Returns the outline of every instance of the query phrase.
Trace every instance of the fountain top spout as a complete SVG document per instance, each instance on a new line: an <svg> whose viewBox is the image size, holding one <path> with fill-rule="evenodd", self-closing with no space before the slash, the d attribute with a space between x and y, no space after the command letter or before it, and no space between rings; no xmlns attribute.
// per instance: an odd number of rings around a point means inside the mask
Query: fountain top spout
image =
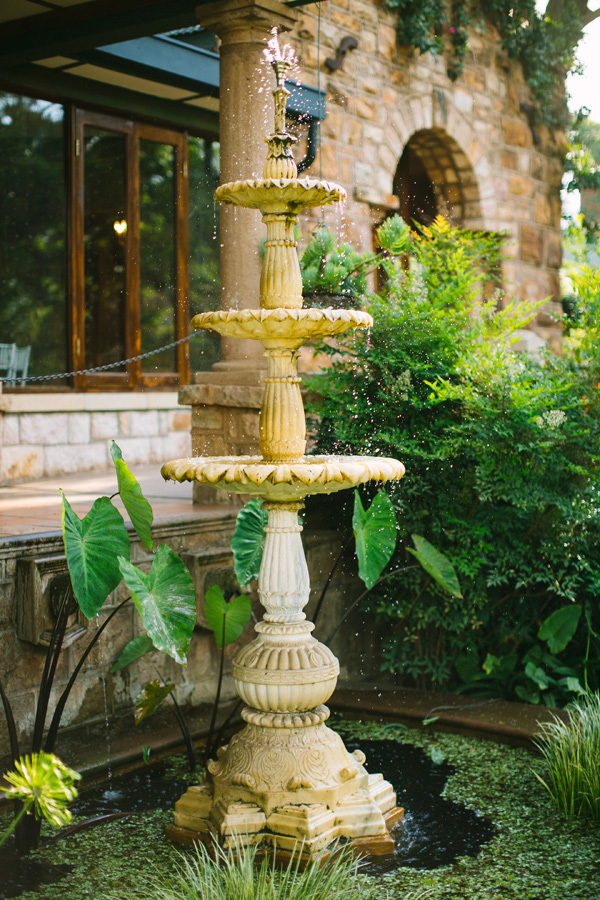
<svg viewBox="0 0 600 900"><path fill-rule="evenodd" d="M279 44L278 30L275 26L271 31L272 37L267 44L267 48L262 52L265 58L273 67L275 72L278 88L284 88L287 72L297 64L297 59L295 51L290 45L286 44L281 48Z"/></svg>
<svg viewBox="0 0 600 900"><path fill-rule="evenodd" d="M280 48L277 28L273 28L271 32L273 36L263 52L266 60L272 64L276 78L276 87L273 92L275 120L275 132L266 139L269 148L263 174L263 178L297 178L297 166L293 156L292 145L298 139L286 131L286 105L290 92L285 86L286 78L289 70L297 64L295 52L292 47L287 44Z"/></svg>

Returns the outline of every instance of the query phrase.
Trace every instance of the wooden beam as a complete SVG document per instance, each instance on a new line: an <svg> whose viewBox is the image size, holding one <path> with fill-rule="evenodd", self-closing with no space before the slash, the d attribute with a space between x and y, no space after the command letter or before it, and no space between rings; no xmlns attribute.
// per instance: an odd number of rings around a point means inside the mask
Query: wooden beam
<svg viewBox="0 0 600 900"><path fill-rule="evenodd" d="M0 86L5 90L45 97L61 102L71 101L91 107L109 109L122 112L129 116L140 116L155 122L187 128L193 133L206 134L218 134L219 129L217 113L184 103L159 98L39 66L29 65L11 69L0 68Z"/></svg>

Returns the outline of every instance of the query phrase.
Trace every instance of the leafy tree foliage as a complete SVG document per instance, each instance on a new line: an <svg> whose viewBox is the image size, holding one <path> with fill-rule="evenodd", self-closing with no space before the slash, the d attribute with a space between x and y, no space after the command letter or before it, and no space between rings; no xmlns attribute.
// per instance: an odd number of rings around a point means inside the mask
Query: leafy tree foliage
<svg viewBox="0 0 600 900"><path fill-rule="evenodd" d="M366 305L376 321L370 332L339 343L332 367L313 381L322 396L317 441L319 450L395 456L405 463L408 474L392 492L401 532L400 556L406 555L408 535L421 534L450 559L458 575L463 596L450 597L418 566L372 591L368 609L390 622L390 636L383 650L383 666L409 683L499 691L534 701L560 702L587 684L598 685L597 639L600 586L600 436L598 274L588 270L577 285L584 311L562 357L545 355L540 362L512 351L513 332L526 326L537 312L535 303L501 304L496 293L482 300L493 286L500 249L497 239L454 229L441 219L413 236L402 266L389 257L383 262L388 278L383 293L369 297ZM581 608L572 638L557 652L558 619L541 628L553 612L577 605Z"/></svg>

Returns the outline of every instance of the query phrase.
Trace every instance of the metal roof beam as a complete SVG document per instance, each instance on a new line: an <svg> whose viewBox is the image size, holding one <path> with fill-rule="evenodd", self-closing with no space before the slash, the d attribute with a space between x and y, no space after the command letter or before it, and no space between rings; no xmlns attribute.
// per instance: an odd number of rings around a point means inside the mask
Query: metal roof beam
<svg viewBox="0 0 600 900"><path fill-rule="evenodd" d="M164 35L155 35L99 47L95 50L79 55L80 59L130 74L188 89L198 93L206 89L206 95L219 96L219 55Z"/></svg>

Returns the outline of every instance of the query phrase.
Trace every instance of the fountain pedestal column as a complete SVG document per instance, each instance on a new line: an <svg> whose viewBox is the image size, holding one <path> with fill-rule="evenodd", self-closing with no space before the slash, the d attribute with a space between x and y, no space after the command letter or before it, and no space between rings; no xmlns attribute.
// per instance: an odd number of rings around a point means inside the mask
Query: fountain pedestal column
<svg viewBox="0 0 600 900"><path fill-rule="evenodd" d="M231 309L195 316L192 326L215 329L230 338L253 339L260 343L269 362L260 417L260 455L204 457L174 461L163 466L163 477L211 484L228 492L261 496L269 516L257 591L266 612L253 641L241 650L232 665L237 691L246 705L241 715L247 724L208 764L208 775L200 785L190 788L176 805L174 823L167 831L174 840L210 840L213 835L225 846L234 839L278 848L276 853L301 851L308 857L338 838L347 838L372 853L393 853L390 825L400 816L392 787L380 776L366 772L364 753L347 751L340 737L325 724L330 712L325 705L335 687L340 667L331 650L312 637L313 626L302 611L309 598L309 580L298 515L306 495L352 488L372 480L401 479L405 469L398 460L369 457L305 456L305 418L296 367L298 349L308 340L371 326L372 318L364 311L302 308L300 270L292 233L297 211L340 201L346 192L327 182L299 178L291 149L294 138L285 132L286 73L295 62L291 48L280 49L275 36L264 53L275 69L275 132L267 140L269 149L262 177L222 184L214 198L238 208L259 209L267 226L267 244L261 284L260 309Z"/></svg>

